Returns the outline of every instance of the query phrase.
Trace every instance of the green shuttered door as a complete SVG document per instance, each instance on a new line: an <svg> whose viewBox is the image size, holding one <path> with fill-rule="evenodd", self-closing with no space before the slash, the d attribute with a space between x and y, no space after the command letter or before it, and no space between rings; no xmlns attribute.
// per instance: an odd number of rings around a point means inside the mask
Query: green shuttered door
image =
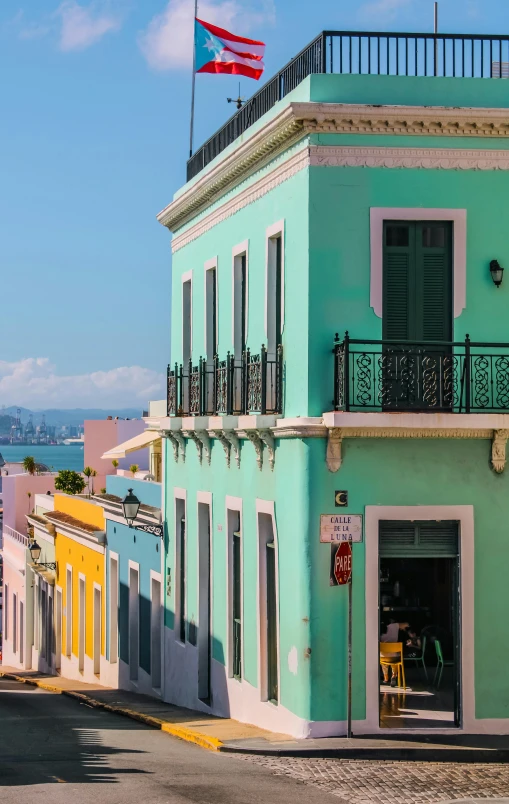
<svg viewBox="0 0 509 804"><path fill-rule="evenodd" d="M384 227L383 308L383 338L389 340L452 341L452 228L449 222L417 222L385 221Z"/></svg>
<svg viewBox="0 0 509 804"><path fill-rule="evenodd" d="M380 523L380 558L454 557L458 556L458 523L451 521L435 522L427 521L423 522L384 521Z"/></svg>

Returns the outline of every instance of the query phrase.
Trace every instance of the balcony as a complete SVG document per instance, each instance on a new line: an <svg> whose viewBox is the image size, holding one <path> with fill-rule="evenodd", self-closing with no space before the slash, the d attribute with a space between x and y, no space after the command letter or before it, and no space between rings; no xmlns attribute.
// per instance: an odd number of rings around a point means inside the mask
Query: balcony
<svg viewBox="0 0 509 804"><path fill-rule="evenodd" d="M509 78L509 36L491 35L439 34L373 32L325 31L318 36L244 104L227 122L194 153L187 163L187 182L196 176L216 157L311 74L390 75L395 76L469 78Z"/></svg>
<svg viewBox="0 0 509 804"><path fill-rule="evenodd" d="M175 364L174 368L168 367L167 384L167 394L168 416L216 416L257 414L281 414L283 405L282 392L283 356L281 345L274 355L269 355L263 344L259 354L254 355L247 349L239 360L229 353L224 360L215 359L210 362L200 357L196 365L190 360L186 366Z"/></svg>
<svg viewBox="0 0 509 804"><path fill-rule="evenodd" d="M509 413L509 343L487 343L470 341L468 334L463 342L403 342L353 339L346 333L342 341L336 336L334 347L334 411L477 413Z"/></svg>

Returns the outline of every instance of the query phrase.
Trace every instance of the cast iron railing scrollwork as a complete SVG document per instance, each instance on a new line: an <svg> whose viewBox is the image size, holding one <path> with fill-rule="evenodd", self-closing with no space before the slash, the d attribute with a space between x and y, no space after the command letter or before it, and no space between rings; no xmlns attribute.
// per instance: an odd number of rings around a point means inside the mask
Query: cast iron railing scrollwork
<svg viewBox="0 0 509 804"><path fill-rule="evenodd" d="M427 411L464 413L477 412L509 412L509 343L473 342L467 335L464 341L428 341L361 340L350 338L347 331L342 341L337 334L334 343L334 409L346 411Z"/></svg>
<svg viewBox="0 0 509 804"><path fill-rule="evenodd" d="M258 354L252 354L248 348L237 360L230 352L223 361L217 355L210 362L200 357L196 365L190 359L185 367L175 364L174 370L168 367L167 394L167 410L169 416L195 416L261 414L281 414L283 405L283 352L281 344L271 355L263 344Z"/></svg>

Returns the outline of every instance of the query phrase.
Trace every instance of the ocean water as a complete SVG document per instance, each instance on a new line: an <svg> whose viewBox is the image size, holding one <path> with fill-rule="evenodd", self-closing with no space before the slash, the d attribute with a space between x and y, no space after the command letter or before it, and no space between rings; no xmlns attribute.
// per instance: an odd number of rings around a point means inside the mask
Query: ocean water
<svg viewBox="0 0 509 804"><path fill-rule="evenodd" d="M84 467L84 452L82 447L78 446L68 446L58 445L54 446L40 445L0 445L0 452L6 462L11 462L15 463L22 462L27 455L33 456L36 462L45 464L51 469L57 471L61 469L69 469L77 471L82 471Z"/></svg>

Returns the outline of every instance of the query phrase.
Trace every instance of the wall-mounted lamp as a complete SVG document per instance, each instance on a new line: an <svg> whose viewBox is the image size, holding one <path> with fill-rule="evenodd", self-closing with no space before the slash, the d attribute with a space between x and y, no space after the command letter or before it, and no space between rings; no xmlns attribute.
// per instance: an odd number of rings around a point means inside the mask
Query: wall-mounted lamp
<svg viewBox="0 0 509 804"><path fill-rule="evenodd" d="M34 540L29 547L32 559L37 566L56 571L56 562L40 562L41 548L38 543Z"/></svg>
<svg viewBox="0 0 509 804"><path fill-rule="evenodd" d="M500 287L503 278L504 268L500 266L498 260L492 260L490 263L490 271L492 279L496 287Z"/></svg>
<svg viewBox="0 0 509 804"><path fill-rule="evenodd" d="M132 525L137 516L140 505L140 501L134 493L132 488L128 489L128 493L123 500L122 503L124 514L124 516L130 527L132 527Z"/></svg>

